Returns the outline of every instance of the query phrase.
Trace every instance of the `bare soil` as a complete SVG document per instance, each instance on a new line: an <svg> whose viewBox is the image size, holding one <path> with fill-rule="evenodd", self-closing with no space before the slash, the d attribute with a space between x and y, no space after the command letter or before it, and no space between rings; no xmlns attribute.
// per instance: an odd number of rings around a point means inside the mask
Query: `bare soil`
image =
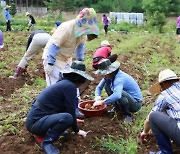
<svg viewBox="0 0 180 154"><path fill-rule="evenodd" d="M121 114L118 114L117 117L106 112L102 116L98 117L85 118L85 124L79 124L80 129L87 130L85 131L90 131L85 139L77 135L72 133L66 137L62 137L54 143L60 150L62 154L112 154L105 149L101 149L97 143L97 138L100 138L104 136L111 135L117 137L121 137L128 138L129 133L134 133L126 129L123 123L123 119ZM22 125L20 134L12 134L6 133L0 136L0 148L1 154L40 154L44 152L41 149L38 144L36 144L34 139L32 135L26 130L25 125ZM25 83L30 85L34 83L32 83L32 79L42 75L43 71L41 61L37 64L39 69L35 72L30 68L28 68L28 73L23 75L16 80L14 80L7 78L0 78L0 96L3 96L4 100L2 105L1 103L1 108L7 112L11 112L16 111L16 105L8 101L8 99L13 92L17 89L21 88ZM118 58L121 62L121 69L131 75L138 81L140 85L143 83L144 76L142 70L132 69L128 68L133 68L133 64L128 63L128 59L130 59L133 54L124 56L119 56ZM89 94L94 90L96 86L99 82L101 78L96 76L91 73L92 77L93 75L95 79L92 83L87 83L85 86L80 88L81 94L82 99L89 99ZM139 140L138 154L142 154L146 153L150 150L156 150L158 149L156 145L155 141L152 136L150 140L143 144ZM147 97L143 105L147 105L146 102L149 102ZM176 153L180 153L180 150L177 148L175 148ZM139 134L133 134L133 136L139 136ZM112 107L108 106L108 110ZM140 61L139 63L144 63ZM122 127L118 126L121 125Z"/></svg>

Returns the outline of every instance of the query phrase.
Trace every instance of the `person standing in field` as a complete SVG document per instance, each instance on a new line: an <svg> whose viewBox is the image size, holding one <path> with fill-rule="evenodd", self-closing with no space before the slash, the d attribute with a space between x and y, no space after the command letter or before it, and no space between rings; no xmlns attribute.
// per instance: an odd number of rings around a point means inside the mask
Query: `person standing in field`
<svg viewBox="0 0 180 154"><path fill-rule="evenodd" d="M110 23L110 19L107 15L106 17L106 14L103 14L102 20L104 27L105 35L107 35L108 31L108 27Z"/></svg>
<svg viewBox="0 0 180 154"><path fill-rule="evenodd" d="M49 86L56 83L56 82L62 78L61 71L62 70L67 68L71 66L72 62L72 54L74 53L77 61L84 61L85 47L85 43L87 40L89 41L95 38L99 35L99 29L97 25L96 17L96 13L94 9L92 8L84 8L75 19L68 21L62 23L55 31L45 47L44 50L42 58L43 60L44 68L46 75L46 80L47 86Z"/></svg>
<svg viewBox="0 0 180 154"><path fill-rule="evenodd" d="M6 22L7 28L6 26L6 31L11 31L11 23L10 22L11 18L9 10L11 7L12 6L6 5L4 9L4 14Z"/></svg>
<svg viewBox="0 0 180 154"><path fill-rule="evenodd" d="M72 56L74 52L76 60L80 61L84 61L85 49L85 43L87 40L90 41L96 38L99 34L99 29L97 25L96 17L96 13L94 9L92 8L84 8L83 10L79 12L78 16L74 19L64 22L57 28L48 42L44 49L43 56L42 56L44 68L46 75L46 79L47 87L56 83L63 78L62 70L67 69L71 66L72 62ZM76 112L77 117L84 117L84 115L79 111L77 105ZM77 97L81 100L80 98L79 89L77 89Z"/></svg>
<svg viewBox="0 0 180 154"><path fill-rule="evenodd" d="M176 28L177 40L180 45L180 15L177 19L177 30Z"/></svg>
<svg viewBox="0 0 180 154"><path fill-rule="evenodd" d="M26 16L30 17L29 18L28 29L27 28L28 32L30 30L34 30L34 25L35 27L36 22L34 18L31 14L32 13L26 12Z"/></svg>

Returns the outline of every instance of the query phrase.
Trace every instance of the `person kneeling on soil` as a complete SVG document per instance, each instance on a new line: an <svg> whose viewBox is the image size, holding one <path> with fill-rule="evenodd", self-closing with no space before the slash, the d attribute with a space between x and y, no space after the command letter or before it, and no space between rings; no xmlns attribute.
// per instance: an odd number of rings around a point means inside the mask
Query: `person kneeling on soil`
<svg viewBox="0 0 180 154"><path fill-rule="evenodd" d="M15 71L14 75L9 77L9 78L16 79L18 76L24 72L26 72L27 66L28 66L28 62L37 54L39 50L43 49L50 38L52 36L43 30L34 30L36 31L32 32L28 38L28 39L26 47L26 51L23 57L19 63L17 69Z"/></svg>
<svg viewBox="0 0 180 154"><path fill-rule="evenodd" d="M104 59L110 56L111 54L112 49L108 41L106 40L105 40L101 42L101 47L98 48L94 54L93 57L92 67L95 69L98 69L98 67L97 67L99 62L103 59Z"/></svg>
<svg viewBox="0 0 180 154"><path fill-rule="evenodd" d="M69 69L63 70L62 71L64 78L55 84L44 89L37 97L32 104L31 108L27 116L26 123L27 130L33 134L41 136L45 134L45 136L41 143L42 148L46 154L58 154L60 150L53 145L53 141L57 140L68 128L72 127L73 131L79 135L85 137L88 133L78 128L76 116L75 112L76 104L78 103L77 92L76 88L87 81L85 80L93 80L93 78L87 74L85 70L85 66L82 62L74 61Z"/></svg>
<svg viewBox="0 0 180 154"><path fill-rule="evenodd" d="M142 103L142 96L141 91L137 83L130 75L119 69L120 63L116 61L112 63L109 59L103 59L98 65L98 69L95 73L95 74L104 76L104 77L100 82L96 88L95 91L95 101L93 105L94 106L102 105L103 103L110 104L114 104L114 107L111 112L120 111L122 112L124 117L125 117L125 122L131 123L132 119L131 116L131 112L136 112L141 109ZM104 87L106 91L109 96L105 99L101 101L101 92Z"/></svg>
<svg viewBox="0 0 180 154"><path fill-rule="evenodd" d="M170 139L174 141L174 143L180 145L180 83L179 79L180 79L173 71L169 69L165 69L159 73L159 82L150 87L149 91L153 94L159 94L158 98L157 98L151 111L148 115L144 123L144 129L140 136L142 140L143 140L149 136L149 130L151 129L152 132L157 142L158 146L160 150L159 152L150 152L150 154L172 154L173 152L171 145Z"/></svg>

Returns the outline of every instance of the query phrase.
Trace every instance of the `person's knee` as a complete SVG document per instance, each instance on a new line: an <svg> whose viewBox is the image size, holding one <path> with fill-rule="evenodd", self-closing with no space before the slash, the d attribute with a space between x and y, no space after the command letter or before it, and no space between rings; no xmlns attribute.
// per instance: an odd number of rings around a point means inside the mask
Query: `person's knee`
<svg viewBox="0 0 180 154"><path fill-rule="evenodd" d="M61 118L59 122L65 123L66 125L71 126L73 122L73 118L71 114L67 113L64 113L62 118Z"/></svg>
<svg viewBox="0 0 180 154"><path fill-rule="evenodd" d="M152 112L149 116L149 121L151 126L153 123L157 123L155 122L159 119L157 118L161 115L159 115L160 113L156 111Z"/></svg>

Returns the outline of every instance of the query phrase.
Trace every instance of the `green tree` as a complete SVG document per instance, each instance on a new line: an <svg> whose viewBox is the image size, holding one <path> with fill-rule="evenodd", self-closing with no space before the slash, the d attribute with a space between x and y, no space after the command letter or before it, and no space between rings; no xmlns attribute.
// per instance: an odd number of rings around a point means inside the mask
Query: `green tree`
<svg viewBox="0 0 180 154"><path fill-rule="evenodd" d="M170 0L169 5L169 15L179 15L180 13L180 0Z"/></svg>
<svg viewBox="0 0 180 154"><path fill-rule="evenodd" d="M13 17L17 12L17 7L15 3L13 1L11 4L10 13Z"/></svg>
<svg viewBox="0 0 180 154"><path fill-rule="evenodd" d="M49 10L53 10L54 11L59 10L60 12L65 11L72 11L74 10L76 5L75 6L76 2L77 1L71 0L46 0L45 3Z"/></svg>
<svg viewBox="0 0 180 154"><path fill-rule="evenodd" d="M143 0L143 7L146 13L147 17L147 21L149 25L154 26L157 28L158 28L159 32L162 32L162 28L166 22L166 15L168 14L169 6L169 0Z"/></svg>

